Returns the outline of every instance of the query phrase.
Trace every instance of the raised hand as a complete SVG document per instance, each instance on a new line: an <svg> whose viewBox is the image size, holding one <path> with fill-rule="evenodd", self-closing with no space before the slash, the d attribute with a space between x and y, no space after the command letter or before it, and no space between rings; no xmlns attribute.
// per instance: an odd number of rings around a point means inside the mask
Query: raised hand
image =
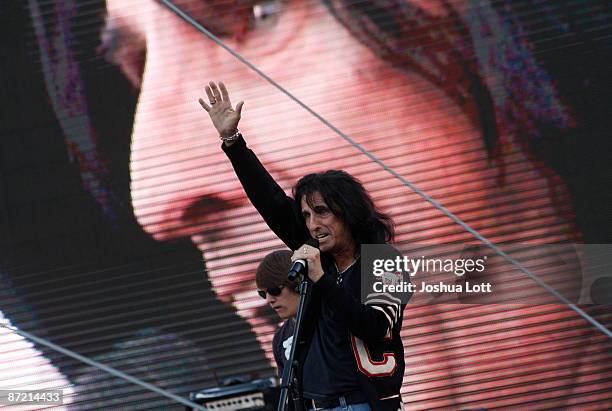
<svg viewBox="0 0 612 411"><path fill-rule="evenodd" d="M241 112L244 102L240 101L233 110L228 92L224 84L220 81L218 87L212 80L205 88L209 101L208 105L201 97L199 100L200 105L207 111L216 129L221 137L228 137L232 135L236 132L238 123L241 117Z"/></svg>

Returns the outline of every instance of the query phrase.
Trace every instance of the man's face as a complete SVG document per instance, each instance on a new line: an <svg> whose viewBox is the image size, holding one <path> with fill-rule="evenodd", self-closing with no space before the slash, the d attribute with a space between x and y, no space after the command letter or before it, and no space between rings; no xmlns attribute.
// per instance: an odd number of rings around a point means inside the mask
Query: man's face
<svg viewBox="0 0 612 411"><path fill-rule="evenodd" d="M279 295L275 296L268 292L266 294L266 301L275 312L284 320L296 316L299 302L299 295L293 290L283 285Z"/></svg>
<svg viewBox="0 0 612 411"><path fill-rule="evenodd" d="M350 232L349 228L345 222L334 214L324 200L322 196L319 192L314 192L311 198L311 204L309 204L305 195L301 201L301 212L309 232L311 236L319 241L319 250L333 254L331 255L342 253L354 253L355 249L355 244Z"/></svg>

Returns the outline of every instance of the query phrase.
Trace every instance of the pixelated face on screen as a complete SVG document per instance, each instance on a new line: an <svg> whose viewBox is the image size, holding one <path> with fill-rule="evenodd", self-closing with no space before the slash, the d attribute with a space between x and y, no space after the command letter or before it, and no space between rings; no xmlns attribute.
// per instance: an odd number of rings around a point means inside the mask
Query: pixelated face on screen
<svg viewBox="0 0 612 411"><path fill-rule="evenodd" d="M520 90L505 100L482 90L508 87L503 56L475 54L466 46L480 39L476 32L468 42L463 31L450 29L431 34L425 20L454 13L471 13L459 4L452 11L438 2L405 2L410 7L424 7L420 13L407 14L405 23L387 26L357 18L354 22L342 2L288 1L242 2L186 0L177 2L236 51L349 136L494 241L567 241L575 235L564 185L532 162L522 149L517 136L534 131L529 110L538 110L538 98L546 99L551 122L561 128L572 122L551 88L542 75L523 86L549 93L544 96ZM330 169L344 169L361 180L379 207L396 220L396 241L435 242L471 240L471 236L363 155L223 49L154 0L108 0L107 41L114 59L140 90L132 134L130 167L132 200L136 217L144 229L158 240L190 237L203 253L212 285L222 300L234 303L241 314L248 318L256 315L254 290L253 269L267 249L280 243L255 213L220 146L220 142L209 119L197 102L209 80L224 81L234 102L245 101L240 128L246 140L275 179L287 192L303 174ZM440 38L446 48L457 50L446 55L400 52ZM523 64L536 74L540 69L526 51ZM487 69L482 61L500 60L498 65ZM492 132L486 121L492 118L498 132ZM522 80L520 72L511 81Z"/></svg>

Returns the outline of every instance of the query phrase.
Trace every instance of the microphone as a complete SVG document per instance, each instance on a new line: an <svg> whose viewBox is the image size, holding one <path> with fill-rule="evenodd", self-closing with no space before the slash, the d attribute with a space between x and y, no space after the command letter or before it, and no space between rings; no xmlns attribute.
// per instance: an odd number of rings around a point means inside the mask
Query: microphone
<svg viewBox="0 0 612 411"><path fill-rule="evenodd" d="M294 261L292 266L287 276L289 281L293 281L299 276L297 275L303 274L307 272L306 268L307 264L306 260L300 259ZM305 245L308 245L319 249L319 241L313 238L311 238L306 241Z"/></svg>

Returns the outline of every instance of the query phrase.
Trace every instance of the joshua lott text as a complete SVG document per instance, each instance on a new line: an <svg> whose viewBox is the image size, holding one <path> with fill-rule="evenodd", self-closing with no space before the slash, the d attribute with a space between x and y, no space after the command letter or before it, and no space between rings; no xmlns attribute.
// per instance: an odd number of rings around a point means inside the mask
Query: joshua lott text
<svg viewBox="0 0 612 411"><path fill-rule="evenodd" d="M405 281L395 284L384 284L382 281L373 283L373 291L379 293L413 293L417 292L422 293L438 293L442 292L463 293L479 293L483 292L488 293L492 291L490 283L471 283L467 281L463 284L448 284L441 282L432 284L422 283L420 284L420 288L415 284Z"/></svg>

